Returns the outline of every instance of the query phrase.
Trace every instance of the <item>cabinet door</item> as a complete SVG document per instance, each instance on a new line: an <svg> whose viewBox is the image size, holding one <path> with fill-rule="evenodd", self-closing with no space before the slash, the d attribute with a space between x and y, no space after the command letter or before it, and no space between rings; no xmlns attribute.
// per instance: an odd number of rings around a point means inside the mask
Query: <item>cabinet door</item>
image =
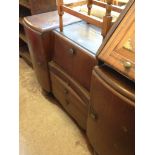
<svg viewBox="0 0 155 155"><path fill-rule="evenodd" d="M100 155L134 155L134 149L135 143L134 145L135 138L134 140L135 126L135 118L134 103L116 91L110 86L105 82L93 71L91 90L91 97L90 101L91 105L88 118L87 127L87 134L90 141L92 145L96 151Z"/></svg>
<svg viewBox="0 0 155 155"><path fill-rule="evenodd" d="M100 60L102 60L108 64L113 68L129 78L129 79L134 80L135 78L135 49L134 45L135 39L134 40L135 28L135 12L134 3L124 18L116 29L112 36L111 37L98 56Z"/></svg>

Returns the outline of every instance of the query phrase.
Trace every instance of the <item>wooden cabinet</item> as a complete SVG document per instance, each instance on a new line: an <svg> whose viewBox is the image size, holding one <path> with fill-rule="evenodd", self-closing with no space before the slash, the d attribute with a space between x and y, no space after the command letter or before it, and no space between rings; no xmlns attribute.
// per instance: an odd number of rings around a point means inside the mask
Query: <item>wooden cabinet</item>
<svg viewBox="0 0 155 155"><path fill-rule="evenodd" d="M135 31L135 9L134 4L133 4L121 22L116 29L111 37L102 50L98 56L98 58L111 66L116 70L130 79L133 80L135 79L135 41L134 37Z"/></svg>
<svg viewBox="0 0 155 155"><path fill-rule="evenodd" d="M32 61L30 57L29 49L27 43L28 45L28 40L25 33L23 25L23 17L46 12L49 11L56 10L56 1L54 0L20 0L19 3L19 44L20 42L19 48L20 52L20 56L26 60L28 64L30 64L32 67Z"/></svg>
<svg viewBox="0 0 155 155"><path fill-rule="evenodd" d="M88 138L96 152L100 155L134 155L135 139L135 116L134 93L134 83L132 82L115 71L105 66L100 67L96 67L93 71L92 79L91 84L90 107L87 124L87 132Z"/></svg>
<svg viewBox="0 0 155 155"><path fill-rule="evenodd" d="M48 66L48 62L52 59L54 51L54 38L53 29L57 28L59 24L59 18L57 12L58 11L53 11L45 13L31 16L23 18L23 22L26 34L28 41L28 45L32 61L33 66L37 77L38 81L43 89L48 92L52 91L51 90L50 86L50 82ZM65 24L69 24L72 22L80 20L68 14L65 14L64 17L64 22Z"/></svg>

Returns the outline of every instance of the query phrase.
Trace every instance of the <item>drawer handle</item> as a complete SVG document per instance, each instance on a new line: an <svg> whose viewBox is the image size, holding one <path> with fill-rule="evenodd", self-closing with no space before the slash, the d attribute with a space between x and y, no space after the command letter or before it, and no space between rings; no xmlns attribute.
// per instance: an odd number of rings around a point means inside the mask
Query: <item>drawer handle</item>
<svg viewBox="0 0 155 155"><path fill-rule="evenodd" d="M127 61L126 60L123 64L126 69L130 69L132 65L131 62Z"/></svg>
<svg viewBox="0 0 155 155"><path fill-rule="evenodd" d="M95 113L91 112L90 111L90 116L93 120L97 120L97 115Z"/></svg>
<svg viewBox="0 0 155 155"><path fill-rule="evenodd" d="M74 55L75 54L75 50L71 48L71 49L68 50L68 51L70 55Z"/></svg>

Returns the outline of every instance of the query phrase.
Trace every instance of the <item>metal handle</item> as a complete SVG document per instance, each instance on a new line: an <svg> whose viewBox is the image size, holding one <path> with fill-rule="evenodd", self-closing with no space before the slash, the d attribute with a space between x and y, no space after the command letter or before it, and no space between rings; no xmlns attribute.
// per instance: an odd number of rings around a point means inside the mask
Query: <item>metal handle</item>
<svg viewBox="0 0 155 155"><path fill-rule="evenodd" d="M96 114L95 114L91 112L90 115L93 120L96 120L97 119Z"/></svg>
<svg viewBox="0 0 155 155"><path fill-rule="evenodd" d="M68 51L70 55L74 55L75 54L75 50L71 48L71 49L68 50Z"/></svg>
<svg viewBox="0 0 155 155"><path fill-rule="evenodd" d="M130 69L132 65L131 63L132 62L127 61L123 62L123 64L126 69Z"/></svg>

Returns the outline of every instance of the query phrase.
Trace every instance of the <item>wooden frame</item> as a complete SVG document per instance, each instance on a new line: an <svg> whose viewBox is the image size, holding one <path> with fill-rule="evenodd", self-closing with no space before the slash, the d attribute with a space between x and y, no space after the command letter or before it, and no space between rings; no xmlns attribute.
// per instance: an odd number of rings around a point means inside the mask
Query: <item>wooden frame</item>
<svg viewBox="0 0 155 155"><path fill-rule="evenodd" d="M98 56L99 60L103 61L107 64L111 66L124 75L129 78L129 79L134 81L135 79L135 47L134 42L135 42L134 38L135 32L135 3L134 1L132 5L121 22L104 47L101 51ZM127 42L131 43L126 48L125 43Z"/></svg>
<svg viewBox="0 0 155 155"><path fill-rule="evenodd" d="M59 23L60 31L63 31L63 16L64 12L68 13L81 19L84 20L89 23L96 26L101 28L102 30L103 31L101 33L104 38L111 27L112 25L112 20L111 11L115 11L116 12L121 13L123 9L120 8L116 6L112 5L113 0L107 0L107 3L101 1L93 0L82 0L79 2L77 2L66 4L63 3L63 0L57 0L57 4L59 17ZM90 17L92 6L92 5L96 5L101 7L106 8L106 13L102 20L101 19L93 18L91 15ZM87 14L82 13L74 10L71 8L78 6L84 5L87 4L88 10Z"/></svg>

